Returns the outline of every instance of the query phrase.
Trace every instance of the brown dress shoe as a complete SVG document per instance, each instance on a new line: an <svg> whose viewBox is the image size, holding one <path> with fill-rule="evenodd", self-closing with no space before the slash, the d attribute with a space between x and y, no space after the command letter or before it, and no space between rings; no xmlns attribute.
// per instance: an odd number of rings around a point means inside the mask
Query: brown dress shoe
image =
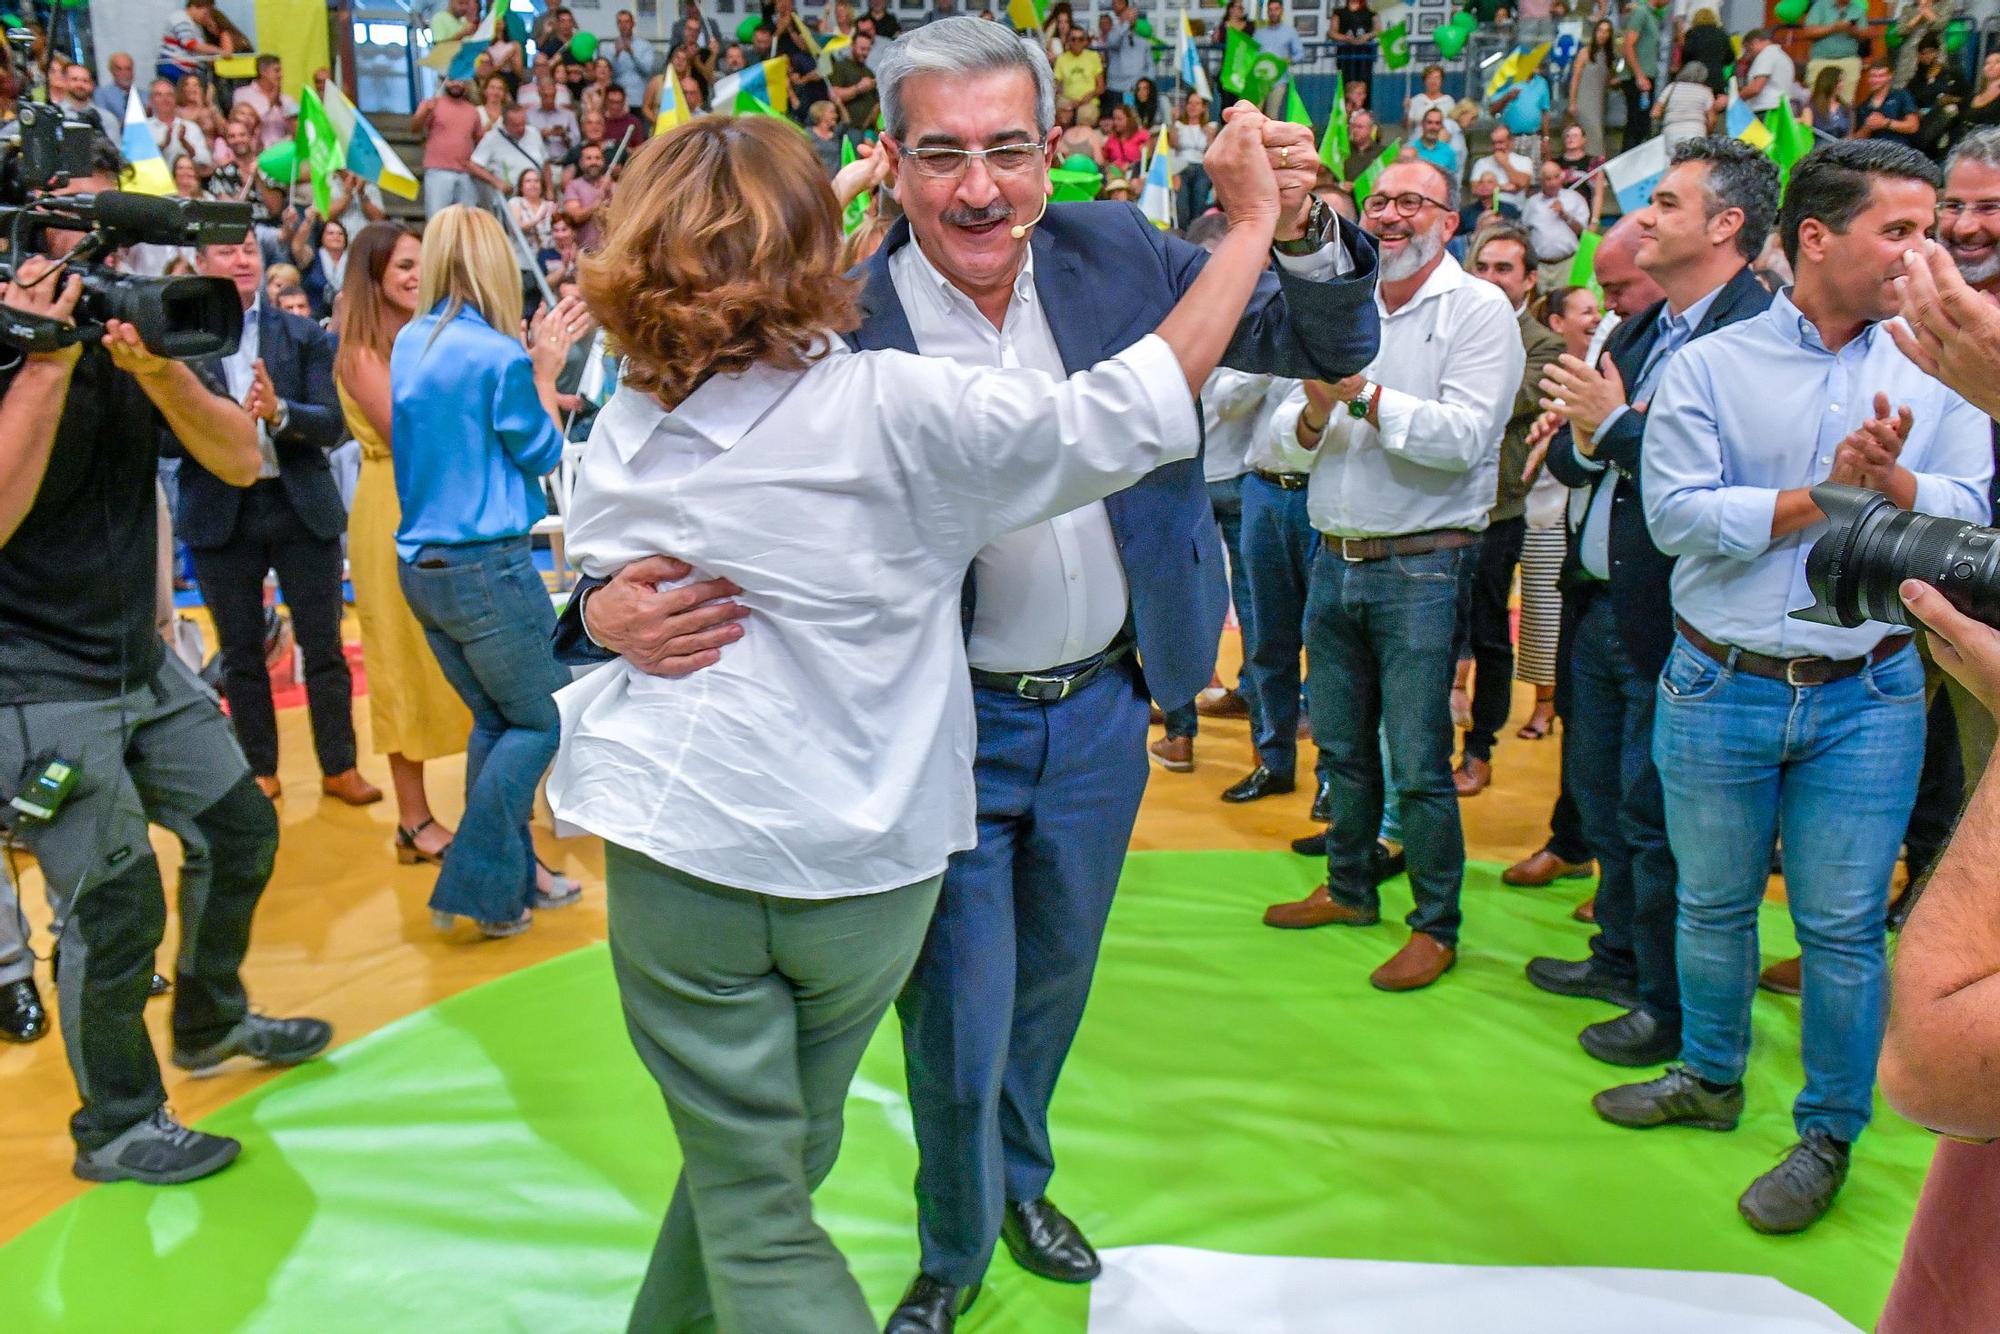
<svg viewBox="0 0 2000 1334"><path fill-rule="evenodd" d="M1263 919L1265 925L1285 929L1303 929L1332 924L1355 926L1374 925L1379 919L1379 915L1352 908L1331 898L1326 885L1322 884L1304 899L1273 905L1266 910Z"/></svg>
<svg viewBox="0 0 2000 1334"><path fill-rule="evenodd" d="M1579 922L1594 924L1596 920L1595 913L1595 900L1594 896L1579 904L1572 912L1572 918Z"/></svg>
<svg viewBox="0 0 2000 1334"><path fill-rule="evenodd" d="M1206 718L1231 718L1246 719L1250 716L1247 703L1237 691L1216 687L1209 687L1198 694L1194 702L1197 715Z"/></svg>
<svg viewBox="0 0 2000 1334"><path fill-rule="evenodd" d="M1422 933L1413 933L1404 947L1371 974L1370 983L1380 990L1395 992L1417 990L1431 985L1455 964L1455 950Z"/></svg>
<svg viewBox="0 0 2000 1334"><path fill-rule="evenodd" d="M1486 789L1493 777L1490 761L1468 756L1463 759L1453 775L1454 785L1460 798L1475 796Z"/></svg>
<svg viewBox="0 0 2000 1334"><path fill-rule="evenodd" d="M1802 959L1796 956L1771 965L1760 973L1759 984L1763 989L1782 995L1797 997L1802 994Z"/></svg>
<svg viewBox="0 0 2000 1334"><path fill-rule="evenodd" d="M1295 730L1295 737L1297 741L1305 742L1311 741L1312 737L1310 720L1302 712Z"/></svg>
<svg viewBox="0 0 2000 1334"><path fill-rule="evenodd" d="M321 792L351 806L365 806L382 800L384 794L360 775L357 769L351 768L341 773L323 778Z"/></svg>
<svg viewBox="0 0 2000 1334"><path fill-rule="evenodd" d="M258 775L255 779L258 787L268 799L274 802L282 796L282 789L280 781L276 775Z"/></svg>
<svg viewBox="0 0 2000 1334"><path fill-rule="evenodd" d="M1545 847L1504 870L1501 877L1503 883L1517 887L1544 887L1559 879L1578 879L1590 877L1594 872L1594 862L1570 863L1561 859Z"/></svg>
<svg viewBox="0 0 2000 1334"><path fill-rule="evenodd" d="M1154 763L1171 772L1190 772L1194 768L1193 753L1193 738L1165 736L1151 742L1148 749Z"/></svg>

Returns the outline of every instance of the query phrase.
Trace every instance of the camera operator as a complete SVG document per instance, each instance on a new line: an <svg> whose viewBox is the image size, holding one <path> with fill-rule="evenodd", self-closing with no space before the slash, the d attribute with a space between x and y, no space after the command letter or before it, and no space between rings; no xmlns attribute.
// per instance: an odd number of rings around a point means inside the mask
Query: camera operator
<svg viewBox="0 0 2000 1334"><path fill-rule="evenodd" d="M206 388L190 367L147 350L133 325L111 320L99 344L28 355L0 373L0 712L0 796L39 799L47 817L30 819L0 807L42 867L58 924L60 1024L83 1104L71 1121L78 1177L174 1184L220 1171L240 1150L236 1141L187 1129L172 1119L142 1013L165 918L164 886L147 838L148 820L198 832L214 860L204 891L182 896L180 952L172 1018L175 1064L201 1072L241 1053L274 1064L295 1064L325 1049L332 1030L318 1019L277 1020L251 1014L237 970L248 943L253 909L272 871L279 827L213 698L155 633L156 454L165 430L219 479L248 487L261 469L255 422L239 404ZM30 257L0 293L0 304L68 323L82 290L75 275L46 277L48 262ZM91 170L58 193L113 190L124 164L100 141ZM46 249L60 259L81 235L50 230Z"/></svg>

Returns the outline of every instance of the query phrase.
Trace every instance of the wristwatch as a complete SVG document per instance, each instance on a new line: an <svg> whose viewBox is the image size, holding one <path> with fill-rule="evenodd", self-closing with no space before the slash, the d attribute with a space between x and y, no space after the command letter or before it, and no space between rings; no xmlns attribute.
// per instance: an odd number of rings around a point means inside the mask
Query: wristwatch
<svg viewBox="0 0 2000 1334"><path fill-rule="evenodd" d="M1332 209L1315 195L1310 205L1303 234L1296 240L1273 242L1273 248L1278 254L1293 257L1305 257L1316 253L1332 241L1337 234L1337 221Z"/></svg>
<svg viewBox="0 0 2000 1334"><path fill-rule="evenodd" d="M1372 382L1364 382L1362 388L1347 404L1348 413L1353 418L1359 420L1366 419L1379 399L1381 386Z"/></svg>

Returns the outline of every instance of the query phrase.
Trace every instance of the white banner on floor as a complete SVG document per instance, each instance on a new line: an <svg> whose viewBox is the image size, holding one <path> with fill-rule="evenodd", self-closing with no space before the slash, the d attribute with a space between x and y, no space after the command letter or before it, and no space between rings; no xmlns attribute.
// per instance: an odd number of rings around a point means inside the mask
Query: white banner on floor
<svg viewBox="0 0 2000 1334"><path fill-rule="evenodd" d="M1669 1334L1727 1329L1732 1334L1854 1334L1855 1328L1829 1308L1769 1277L1728 1273L1573 1267L1505 1267L1238 1255L1174 1246L1139 1246L1105 1251L1103 1276L1092 1285L1089 1334L1459 1334L1471 1328L1489 1334Z"/></svg>

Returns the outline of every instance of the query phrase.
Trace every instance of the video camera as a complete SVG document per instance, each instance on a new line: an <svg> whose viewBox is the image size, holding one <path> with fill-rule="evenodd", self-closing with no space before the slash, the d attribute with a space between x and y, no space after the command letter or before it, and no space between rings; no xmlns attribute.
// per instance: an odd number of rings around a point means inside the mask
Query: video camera
<svg viewBox="0 0 2000 1334"><path fill-rule="evenodd" d="M181 360L233 353L241 337L242 306L234 286L225 279L192 276L142 277L107 268L99 260L123 246L142 244L182 246L235 243L247 236L252 219L248 204L163 197L120 191L65 195L47 194L90 172L98 126L43 103L23 103L15 123L18 132L0 140L0 281L14 281L21 261L44 252L44 232L53 229L86 233L64 258L64 267L42 280L63 283L72 272L82 279L83 289L71 326L0 304L0 344L38 353L102 337L106 320L128 321L154 353Z"/></svg>

